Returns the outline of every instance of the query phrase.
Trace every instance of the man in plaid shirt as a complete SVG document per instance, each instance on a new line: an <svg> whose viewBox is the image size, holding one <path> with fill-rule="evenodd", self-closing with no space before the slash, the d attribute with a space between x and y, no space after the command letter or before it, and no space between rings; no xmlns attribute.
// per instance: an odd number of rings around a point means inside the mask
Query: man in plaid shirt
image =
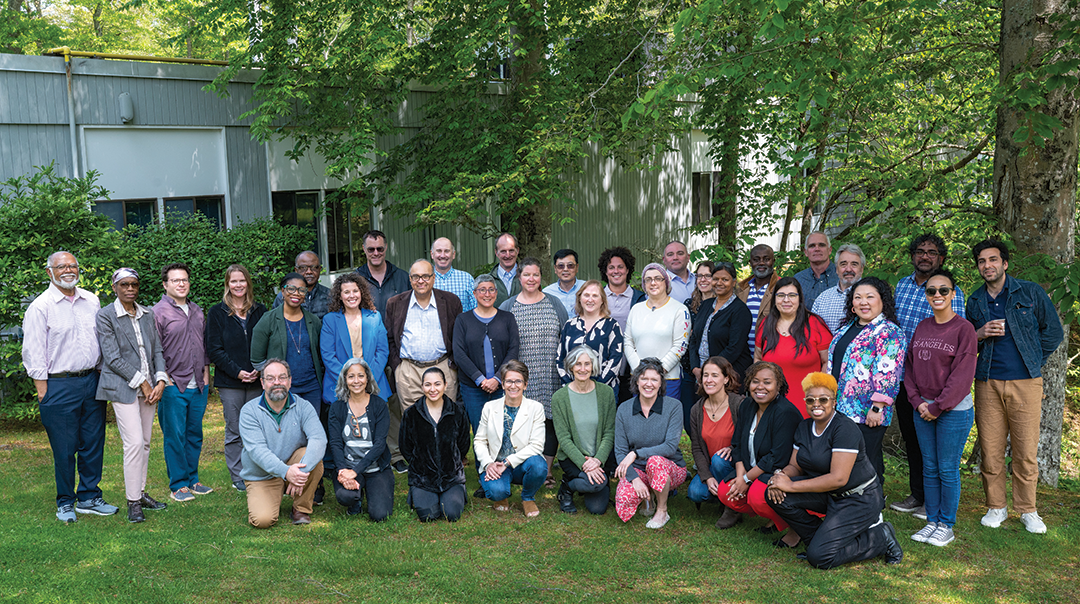
<svg viewBox="0 0 1080 604"><path fill-rule="evenodd" d="M895 300L896 312L900 327L904 330L909 345L919 322L934 315L924 292L926 282L931 272L941 267L947 257L948 249L944 241L934 233L924 233L914 238L909 246L909 252L914 269L913 273L900 279L895 290ZM909 464L909 478L910 496L889 506L894 510L913 514L918 518L925 520L922 453L914 428L914 409L908 400L905 388L902 384L894 404ZM953 309L960 317L965 318L965 296L958 286L952 304Z"/></svg>

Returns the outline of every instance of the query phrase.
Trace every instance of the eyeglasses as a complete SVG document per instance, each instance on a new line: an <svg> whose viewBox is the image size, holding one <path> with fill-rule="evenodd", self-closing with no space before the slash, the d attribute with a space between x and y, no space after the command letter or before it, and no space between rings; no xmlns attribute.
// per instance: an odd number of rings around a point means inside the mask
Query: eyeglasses
<svg viewBox="0 0 1080 604"><path fill-rule="evenodd" d="M374 253L381 253L385 252L386 248L385 246L374 246L372 247L365 247L364 250L367 254Z"/></svg>
<svg viewBox="0 0 1080 604"><path fill-rule="evenodd" d="M305 295L309 292L308 288L304 287L290 286L283 287L283 291L290 294L298 294Z"/></svg>
<svg viewBox="0 0 1080 604"><path fill-rule="evenodd" d="M805 403L809 405L819 404L823 405L833 400L831 399L833 398L825 396L819 397L806 396L804 399Z"/></svg>
<svg viewBox="0 0 1080 604"><path fill-rule="evenodd" d="M65 264L61 265L50 267L52 270L61 271L78 270L79 266L76 264Z"/></svg>
<svg viewBox="0 0 1080 604"><path fill-rule="evenodd" d="M138 289L140 284L136 281L137 282L120 282L116 283L116 287L123 289Z"/></svg>
<svg viewBox="0 0 1080 604"><path fill-rule="evenodd" d="M479 294L493 294L497 293L497 289L488 287L489 288L478 288L474 290L474 293Z"/></svg>
<svg viewBox="0 0 1080 604"><path fill-rule="evenodd" d="M573 263L564 263L560 264L555 264L555 268L559 270L568 270L576 268L577 264Z"/></svg>
<svg viewBox="0 0 1080 604"><path fill-rule="evenodd" d="M666 280L662 277L647 277L643 279L646 284L660 283L664 283Z"/></svg>
<svg viewBox="0 0 1080 604"><path fill-rule="evenodd" d="M945 286L942 286L936 289L932 287L928 287L924 290L927 297L932 297L936 295L940 295L944 297L949 295L953 290L953 288Z"/></svg>
<svg viewBox="0 0 1080 604"><path fill-rule="evenodd" d="M321 265L296 265L295 268L298 272L302 273L309 272L317 272L321 269Z"/></svg>
<svg viewBox="0 0 1080 604"><path fill-rule="evenodd" d="M781 293L777 292L774 296L779 299L795 299L799 297L799 295L797 292Z"/></svg>
<svg viewBox="0 0 1080 604"><path fill-rule="evenodd" d="M919 249L914 252L914 256L926 256L932 258L937 257L941 255L939 251L935 249L933 250L923 250Z"/></svg>
<svg viewBox="0 0 1080 604"><path fill-rule="evenodd" d="M187 278L180 278L178 279L168 279L168 282L172 284L177 285L188 283L191 281Z"/></svg>
<svg viewBox="0 0 1080 604"><path fill-rule="evenodd" d="M424 282L432 280L434 276L433 274L414 274L409 276L412 282Z"/></svg>
<svg viewBox="0 0 1080 604"><path fill-rule="evenodd" d="M283 383L288 382L291 378L290 374L282 374L284 375L271 376L265 375L262 377L262 381L268 384Z"/></svg>
<svg viewBox="0 0 1080 604"><path fill-rule="evenodd" d="M520 379L510 379L503 382L504 386L519 386L525 384L524 380Z"/></svg>

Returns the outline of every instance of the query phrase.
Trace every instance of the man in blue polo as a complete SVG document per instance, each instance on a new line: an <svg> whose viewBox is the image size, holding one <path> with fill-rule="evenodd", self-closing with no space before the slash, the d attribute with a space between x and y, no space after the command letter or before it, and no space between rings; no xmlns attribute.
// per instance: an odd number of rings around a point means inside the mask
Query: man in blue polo
<svg viewBox="0 0 1080 604"><path fill-rule="evenodd" d="M807 236L803 252L809 262L809 267L795 274L794 278L800 283L803 293L803 304L807 310L811 310L816 299L821 293L838 284L838 277L835 264L830 259L832 249L829 237L824 232L814 231Z"/></svg>
<svg viewBox="0 0 1080 604"><path fill-rule="evenodd" d="M553 260L557 281L542 289L544 293L553 295L561 301L566 309L568 315L571 319L576 316L576 296L579 289L584 284L583 280L577 278L579 264L578 255L573 249L560 249L555 254Z"/></svg>
<svg viewBox="0 0 1080 604"><path fill-rule="evenodd" d="M900 279L895 290L895 310L900 327L904 330L909 346L919 322L934 315L924 291L926 283L931 273L941 267L947 257L948 249L942 238L932 233L925 233L913 238L908 249L914 272ZM905 513L913 513L917 518L925 520L922 453L915 429L914 418L914 408L909 402L903 381L893 406L905 445L909 468L909 496L890 505L891 509ZM961 318L965 318L965 298L961 289L956 287L952 308Z"/></svg>

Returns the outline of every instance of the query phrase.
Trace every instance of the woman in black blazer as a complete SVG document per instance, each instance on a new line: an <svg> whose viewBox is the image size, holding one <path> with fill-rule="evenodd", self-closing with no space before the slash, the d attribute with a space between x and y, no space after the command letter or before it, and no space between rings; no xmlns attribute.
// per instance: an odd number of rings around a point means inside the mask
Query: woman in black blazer
<svg viewBox="0 0 1080 604"><path fill-rule="evenodd" d="M787 384L779 366L770 362L757 362L749 368L746 375L747 398L740 406L731 443L731 455L735 463L734 479L728 479L726 495L719 498L726 507L719 526L723 529L735 525L742 513L761 516L772 520L777 530L784 531L788 526L768 503L765 497L769 479L776 470L784 467L790 458L795 431L802 420L801 415L786 398ZM792 532L773 543L778 547L792 547L799 542L798 535Z"/></svg>
<svg viewBox="0 0 1080 604"><path fill-rule="evenodd" d="M362 496L366 493L368 514L372 521L381 522L392 513L395 478L390 463L390 452L385 444L390 420L387 402L380 396L375 377L366 362L358 358L352 358L345 362L336 382L335 394L337 400L330 406L328 422L328 445L337 469L331 477L335 495L339 503L347 508L347 514L356 515L362 512Z"/></svg>
<svg viewBox="0 0 1080 604"><path fill-rule="evenodd" d="M225 425L224 449L227 467L234 487L239 491L245 491L245 483L240 477L242 444L238 429L240 410L247 401L261 396L262 390L259 377L250 360L250 345L254 327L265 313L267 308L254 300L254 287L248 270L243 265L233 264L225 270L225 284L222 302L211 307L207 314L205 340L208 358L215 365L214 384L221 399Z"/></svg>
<svg viewBox="0 0 1080 604"><path fill-rule="evenodd" d="M753 322L752 314L746 304L736 295L735 286L737 282L735 267L730 263L717 263L713 271L715 297L702 302L694 319L688 353L695 375L700 376L700 366L711 356L720 356L729 361L740 377L754 361L749 347L749 335Z"/></svg>

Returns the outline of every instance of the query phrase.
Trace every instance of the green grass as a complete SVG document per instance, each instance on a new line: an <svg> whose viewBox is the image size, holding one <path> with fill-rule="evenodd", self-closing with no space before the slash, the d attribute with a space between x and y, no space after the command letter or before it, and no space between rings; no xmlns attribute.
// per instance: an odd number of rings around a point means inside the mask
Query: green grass
<svg viewBox="0 0 1080 604"><path fill-rule="evenodd" d="M494 513L486 502L472 502L458 523L419 524L405 505L405 479L399 475L394 515L383 525L347 516L333 500L316 509L309 527L283 525L261 532L247 526L244 497L231 489L224 464L220 407L212 404L207 414L201 478L217 492L186 504L172 502L165 512L147 512L147 522L130 526L124 516L86 517L67 527L55 520L51 454L43 429L10 426L0 431L0 602L377 602L873 602L995 602L1080 602L1080 492L1039 488L1040 511L1050 529L1045 536L1028 535L1015 515L998 531L979 526L983 499L978 477L965 475L956 542L942 549L909 541L908 536L923 524L908 516L886 511L906 550L903 564L891 568L876 560L831 571L817 571L794 559L792 552L773 550L769 538L749 532L762 521L754 518L726 532L713 529L719 508L705 505L699 513L685 497L685 487L672 505L672 522L661 531L647 530L640 516L624 526L611 510L602 517L560 514L551 490L540 491L541 518L527 522L518 509L508 515ZM103 488L108 501L123 505L121 445L115 424L109 423ZM154 434L148 491L162 500L168 494L159 432ZM906 496L906 467L897 462L890 467L886 491L892 499Z"/></svg>

